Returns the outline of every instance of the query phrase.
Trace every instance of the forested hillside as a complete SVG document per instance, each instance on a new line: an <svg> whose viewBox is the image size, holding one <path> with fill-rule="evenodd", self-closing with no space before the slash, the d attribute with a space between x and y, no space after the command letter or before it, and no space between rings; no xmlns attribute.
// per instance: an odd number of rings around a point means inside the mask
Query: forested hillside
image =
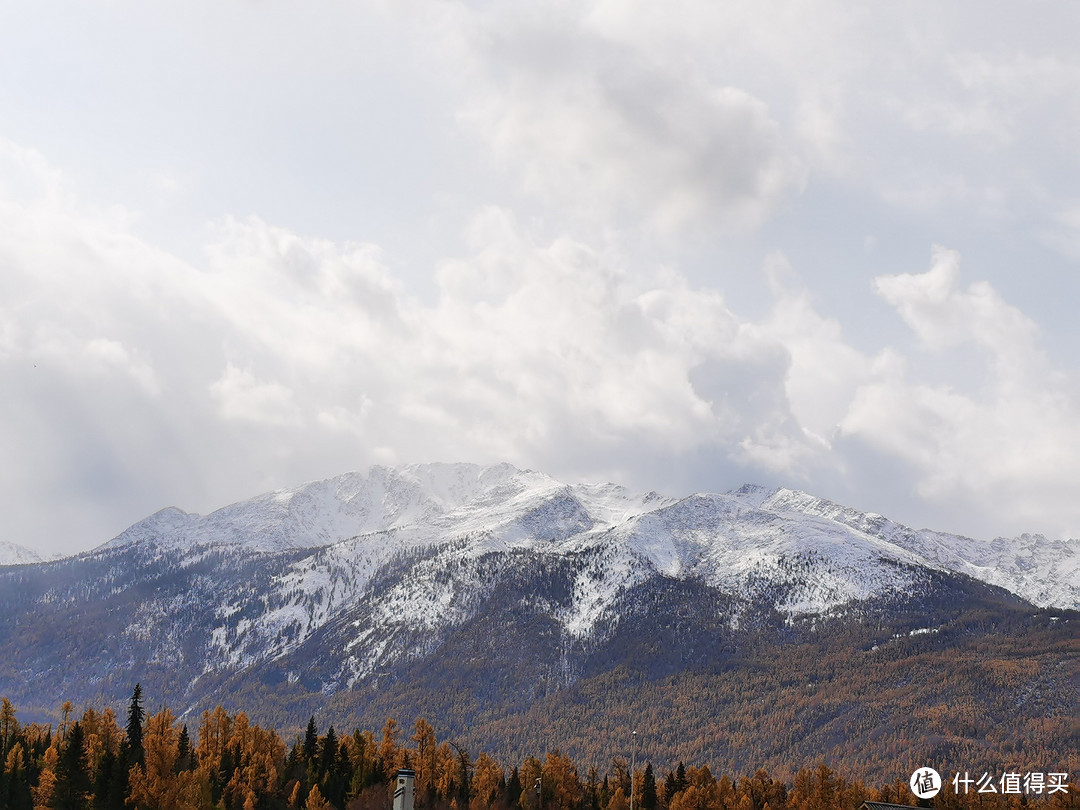
<svg viewBox="0 0 1080 810"><path fill-rule="evenodd" d="M1042 768L1049 761L1080 770L1080 644L1076 613L1041 611L1012 602L980 583L941 575L921 594L852 606L841 615L789 621L767 607L741 612L739 628L731 628L722 595L698 583L656 578L621 604L618 623L605 631L603 644L569 649L545 605L520 601L516 585L492 596L488 608L441 640L436 653L326 696L299 679L290 684L281 664L271 661L225 683L219 693L230 709L254 711L259 720L284 728L313 713L350 726L377 727L385 717L440 717L442 732L511 761L554 746L584 763L603 765L628 728L641 728L646 754L660 761L696 761L734 773L761 766L790 779L792 763L809 762L823 755L844 763L849 776L875 782L892 778L897 762L933 761L955 768L1011 764ZM330 633L299 649L295 661L308 654L309 671L319 671L321 653L339 643Z"/></svg>
<svg viewBox="0 0 1080 810"><path fill-rule="evenodd" d="M554 746L583 763L602 766L631 724L641 728L645 754L659 762L694 761L735 773L762 766L787 779L794 764L825 756L844 762L849 777L875 782L893 778L897 762L936 761L955 768L993 766L1080 768L1080 640L1076 612L1036 609L1001 591L959 575L921 571L919 591L853 603L831 614L792 617L775 610L775 593L742 601L698 580L655 576L620 593L587 638L568 635L557 617L571 604L574 584L593 558L518 553L498 562L477 559L475 571L493 571L479 601L458 622L436 627L392 625L386 635L357 635L401 584L415 581L417 561L404 558L375 577L376 588L284 656L205 671L198 651L215 632L208 603L215 583L229 582L234 592L257 593L258 583L273 574L265 560L215 554L184 567L130 569L132 582L99 602L66 596L56 585L34 615L9 612L0 621L7 652L0 665L4 691L34 719L43 719L67 698L81 705L123 705L122 678L145 678L146 689L191 724L218 704L290 734L311 714L340 726L379 727L386 717L438 717L440 732L511 761ZM346 656L381 650L388 661L354 682L340 673ZM50 571L76 570L54 563L50 569L19 569L8 581L30 585ZM161 602L175 605L172 619L154 613ZM18 589L0 595L4 605L19 600ZM89 586L72 580L69 593ZM136 616L121 635L114 628ZM229 622L248 622L243 611Z"/></svg>
<svg viewBox="0 0 1080 810"><path fill-rule="evenodd" d="M658 763L692 762L731 775L765 768L778 779L793 781L799 769L821 758L842 764L845 777L877 785L927 761L951 770L1008 768L1080 770L1080 615L1073 608L1075 561L1066 545L1024 544L996 569L999 547L903 526L798 493L746 487L725 495L634 496L612 485L566 485L540 474L502 467L423 466L345 476L233 505L205 517L165 509L92 552L74 558L0 568L0 689L29 720L60 723L63 702L121 711L135 681L192 728L217 705L290 738L313 716L338 728L380 728L386 718L431 717L439 735L512 764L556 748L582 767L606 768L637 728L643 757ZM1016 591L1049 599L1037 605Z"/></svg>
<svg viewBox="0 0 1080 810"><path fill-rule="evenodd" d="M383 810L389 808L393 777L401 766L414 769L416 805L421 810L541 810L628 810L631 800L642 810L855 810L866 800L916 805L903 775L889 784L868 784L846 777L843 762L787 763L794 776L786 781L774 778L764 767L746 774L717 770L702 762L656 764L643 757L610 757L602 767L585 767L557 749L532 752L509 762L437 736L434 725L420 717L408 729L389 718L378 735L366 730L336 731L332 725L322 730L311 717L303 734L290 739L252 723L245 713L230 714L219 707L204 713L194 735L166 706L147 717L140 686L136 686L123 723L112 710L85 709L79 716L65 703L59 725L22 724L7 697L0 707L0 809L67 808L162 810L253 810L257 808L320 810ZM1018 776L1023 791L1003 795L946 789L920 806L944 808L1080 808L1080 788L1057 772L1044 777L1036 793L1028 774Z"/></svg>

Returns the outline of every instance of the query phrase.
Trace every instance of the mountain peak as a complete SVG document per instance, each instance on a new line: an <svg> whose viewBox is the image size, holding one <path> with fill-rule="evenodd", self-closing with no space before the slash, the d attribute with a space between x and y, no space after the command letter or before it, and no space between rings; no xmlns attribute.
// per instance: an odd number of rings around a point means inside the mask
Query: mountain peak
<svg viewBox="0 0 1080 810"><path fill-rule="evenodd" d="M141 542L177 549L210 546L260 553L342 546L339 554L350 560L360 553L373 566L399 552L478 538L475 554L509 548L550 548L554 553L592 548L615 537L626 540L627 552L649 560L656 570L679 576L692 572L720 582L728 573L760 577L795 558L816 558L836 577L854 584L882 559L962 573L1005 588L1040 606L1080 607L1080 542L1060 543L1035 535L986 543L946 533L911 529L872 512L863 512L795 489L747 484L726 494L699 493L682 499L630 492L617 484L567 484L542 473L505 463L492 465L435 462L394 467L375 465L366 472L352 472L257 496L201 516L170 507L153 514L104 545L111 548ZM862 592L858 587L837 584L827 602Z"/></svg>
<svg viewBox="0 0 1080 810"><path fill-rule="evenodd" d="M6 541L0 541L0 566L29 564L43 561L43 557L35 551L20 545Z"/></svg>
<svg viewBox="0 0 1080 810"><path fill-rule="evenodd" d="M736 489L729 492L728 495L748 505L755 507L760 507L768 498L772 496L776 489L753 483L747 483Z"/></svg>

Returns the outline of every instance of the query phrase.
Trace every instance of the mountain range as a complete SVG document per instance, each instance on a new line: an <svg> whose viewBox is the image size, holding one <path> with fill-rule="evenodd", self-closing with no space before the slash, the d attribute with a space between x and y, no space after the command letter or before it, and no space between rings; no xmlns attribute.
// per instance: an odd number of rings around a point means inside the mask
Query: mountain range
<svg viewBox="0 0 1080 810"><path fill-rule="evenodd" d="M673 498L607 484L569 484L508 465L428 464L351 473L256 497L203 516L165 508L88 553L47 561L17 547L0 545L0 690L31 716L48 716L66 699L119 706L135 682L190 720L220 702L285 729L301 728L311 713L335 722L379 726L388 715L407 722L420 714L471 745L511 756L551 744L587 759L601 760L628 722L651 717L654 757L705 757L734 768L770 763L776 769L817 752L849 757L867 775L882 775L893 740L867 750L867 739L884 728L914 734L927 755L988 757L1001 748L1076 758L1079 676L1080 542L1030 535L987 542L906 526L794 490L745 486L732 492ZM902 712L919 698L929 699L941 716L910 731ZM998 723L966 725L978 693Z"/></svg>

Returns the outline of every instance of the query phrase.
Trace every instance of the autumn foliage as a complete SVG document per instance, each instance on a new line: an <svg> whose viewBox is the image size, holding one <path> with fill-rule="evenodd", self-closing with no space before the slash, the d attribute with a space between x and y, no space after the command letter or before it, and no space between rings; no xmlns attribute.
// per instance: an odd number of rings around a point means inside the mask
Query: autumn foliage
<svg viewBox="0 0 1080 810"><path fill-rule="evenodd" d="M0 707L0 810L44 810L50 808L165 810L384 810L390 807L394 774L403 766L415 770L415 807L425 810L629 810L682 810L857 810L865 800L919 806L904 780L876 787L849 780L823 761L797 769L790 783L774 778L764 769L745 775L715 774L707 764L672 763L660 774L650 762L629 764L617 757L603 773L594 765L582 771L572 759L555 749L506 766L482 751L474 755L451 740L438 740L433 724L417 718L409 734L390 718L377 735L369 731L338 732L331 726L321 732L312 717L304 733L288 744L272 729L259 728L242 712L232 715L220 708L203 713L195 740L167 707L146 717L138 687L129 706L127 726L121 727L114 711L88 709L75 721L71 704L64 704L60 725L20 724L7 697ZM958 795L947 790L923 806L943 808L1080 808L1080 787L1071 783L1066 790L1034 796Z"/></svg>

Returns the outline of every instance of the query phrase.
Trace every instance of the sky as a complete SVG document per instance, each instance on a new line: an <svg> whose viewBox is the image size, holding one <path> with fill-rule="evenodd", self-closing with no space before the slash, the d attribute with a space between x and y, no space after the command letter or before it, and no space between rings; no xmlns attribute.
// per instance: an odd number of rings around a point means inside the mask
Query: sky
<svg viewBox="0 0 1080 810"><path fill-rule="evenodd" d="M508 462L568 481L610 481L670 495L727 491L748 482L792 487L910 524L988 539L1034 531L1055 538L1080 536L1080 140L1080 5L1064 0L894 3L541 0L537 2L200 0L172 4L127 0L0 2L0 540L51 553L85 551L166 505L200 513L270 490L368 467L434 461Z"/></svg>

